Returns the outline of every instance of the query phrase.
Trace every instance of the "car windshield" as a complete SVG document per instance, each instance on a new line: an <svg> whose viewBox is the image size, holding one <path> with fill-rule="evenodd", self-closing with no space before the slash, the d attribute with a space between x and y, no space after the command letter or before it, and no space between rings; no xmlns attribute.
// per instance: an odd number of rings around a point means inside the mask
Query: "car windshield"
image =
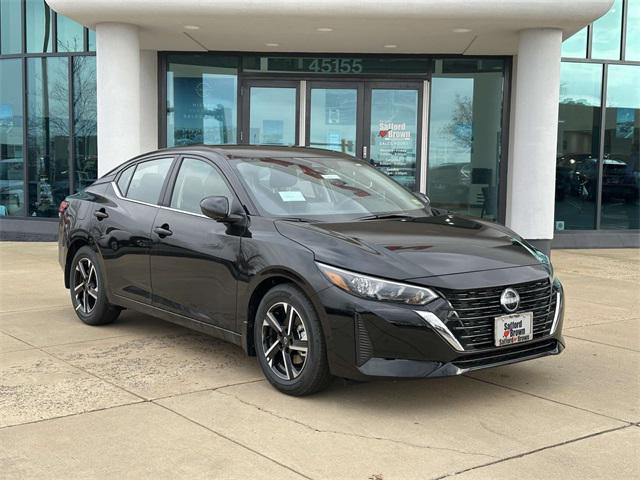
<svg viewBox="0 0 640 480"><path fill-rule="evenodd" d="M421 201L390 178L364 162L327 156L328 157L294 157L232 158L231 162L252 199L263 215L279 217L288 217L317 219L339 216L355 218L374 216L399 215L422 216L430 215Z"/></svg>

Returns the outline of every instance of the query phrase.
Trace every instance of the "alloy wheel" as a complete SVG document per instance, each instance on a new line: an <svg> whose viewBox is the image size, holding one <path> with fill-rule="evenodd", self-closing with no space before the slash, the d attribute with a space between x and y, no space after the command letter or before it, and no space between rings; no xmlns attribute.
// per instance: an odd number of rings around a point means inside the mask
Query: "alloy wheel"
<svg viewBox="0 0 640 480"><path fill-rule="evenodd" d="M306 325L304 319L293 306L285 302L278 302L270 307L262 323L262 347L264 356L271 371L280 378L286 380L293 380L301 374L306 364L309 348Z"/></svg>
<svg viewBox="0 0 640 480"><path fill-rule="evenodd" d="M91 260L85 257L80 259L77 264L74 274L74 292L76 303L75 309L80 311L85 314L90 314L94 309L98 300L98 278L96 269Z"/></svg>

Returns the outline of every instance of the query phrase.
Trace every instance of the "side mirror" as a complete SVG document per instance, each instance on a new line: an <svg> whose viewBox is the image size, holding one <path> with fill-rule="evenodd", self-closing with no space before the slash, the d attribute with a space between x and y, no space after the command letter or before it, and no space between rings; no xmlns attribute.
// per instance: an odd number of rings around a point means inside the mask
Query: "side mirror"
<svg viewBox="0 0 640 480"><path fill-rule="evenodd" d="M216 221L229 224L242 222L246 216L242 213L232 213L230 209L230 203L228 198L224 196L209 196L201 200L200 205L201 210L204 215Z"/></svg>
<svg viewBox="0 0 640 480"><path fill-rule="evenodd" d="M425 194L421 192L415 192L414 194L426 207L430 207L430 201L429 197Z"/></svg>
<svg viewBox="0 0 640 480"><path fill-rule="evenodd" d="M227 198L223 196L209 196L201 200L200 207L203 214L212 219L218 221L224 221L229 215L229 202Z"/></svg>

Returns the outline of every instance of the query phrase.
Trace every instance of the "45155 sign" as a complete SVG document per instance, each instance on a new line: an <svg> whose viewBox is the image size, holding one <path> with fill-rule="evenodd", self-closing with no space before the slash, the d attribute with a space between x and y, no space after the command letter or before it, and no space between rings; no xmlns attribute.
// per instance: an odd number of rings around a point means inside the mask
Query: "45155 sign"
<svg viewBox="0 0 640 480"><path fill-rule="evenodd" d="M344 58L307 58L303 60L303 68L304 70L316 73L327 73L350 74L358 74L363 72L363 66L362 59Z"/></svg>

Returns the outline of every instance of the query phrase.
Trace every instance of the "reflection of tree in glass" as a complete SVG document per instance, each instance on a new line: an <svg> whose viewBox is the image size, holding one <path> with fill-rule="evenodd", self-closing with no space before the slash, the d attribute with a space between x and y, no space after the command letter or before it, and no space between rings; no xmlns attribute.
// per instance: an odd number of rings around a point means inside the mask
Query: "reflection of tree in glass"
<svg viewBox="0 0 640 480"><path fill-rule="evenodd" d="M96 177L97 166L96 143L96 97L95 56L75 56L66 58L62 57L44 57L28 65L35 70L32 73L33 82L29 93L28 128L28 141L30 153L30 177L40 183L37 187L38 194L33 207L42 215L49 215L53 211L58 200L69 194L69 140L72 133L75 147L75 166L76 190L82 188ZM69 95L70 81L74 82L71 101L72 112L69 112ZM72 72L68 71L70 61ZM71 79L67 76L71 72Z"/></svg>
<svg viewBox="0 0 640 480"><path fill-rule="evenodd" d="M76 169L75 176L77 180L76 191L95 180L97 173L97 129L95 57L85 56L75 56L72 67L73 89L72 109L73 115L73 130L75 150L74 152Z"/></svg>
<svg viewBox="0 0 640 480"><path fill-rule="evenodd" d="M473 123L473 107L471 98L467 96L462 96L456 94L454 111L452 113L450 122L443 128L444 132L452 136L455 142L466 149L470 149L472 145L473 135L472 127Z"/></svg>
<svg viewBox="0 0 640 480"><path fill-rule="evenodd" d="M67 40L63 40L59 35L57 40L58 52L80 52L84 50L84 39L80 36L74 35L71 39Z"/></svg>

